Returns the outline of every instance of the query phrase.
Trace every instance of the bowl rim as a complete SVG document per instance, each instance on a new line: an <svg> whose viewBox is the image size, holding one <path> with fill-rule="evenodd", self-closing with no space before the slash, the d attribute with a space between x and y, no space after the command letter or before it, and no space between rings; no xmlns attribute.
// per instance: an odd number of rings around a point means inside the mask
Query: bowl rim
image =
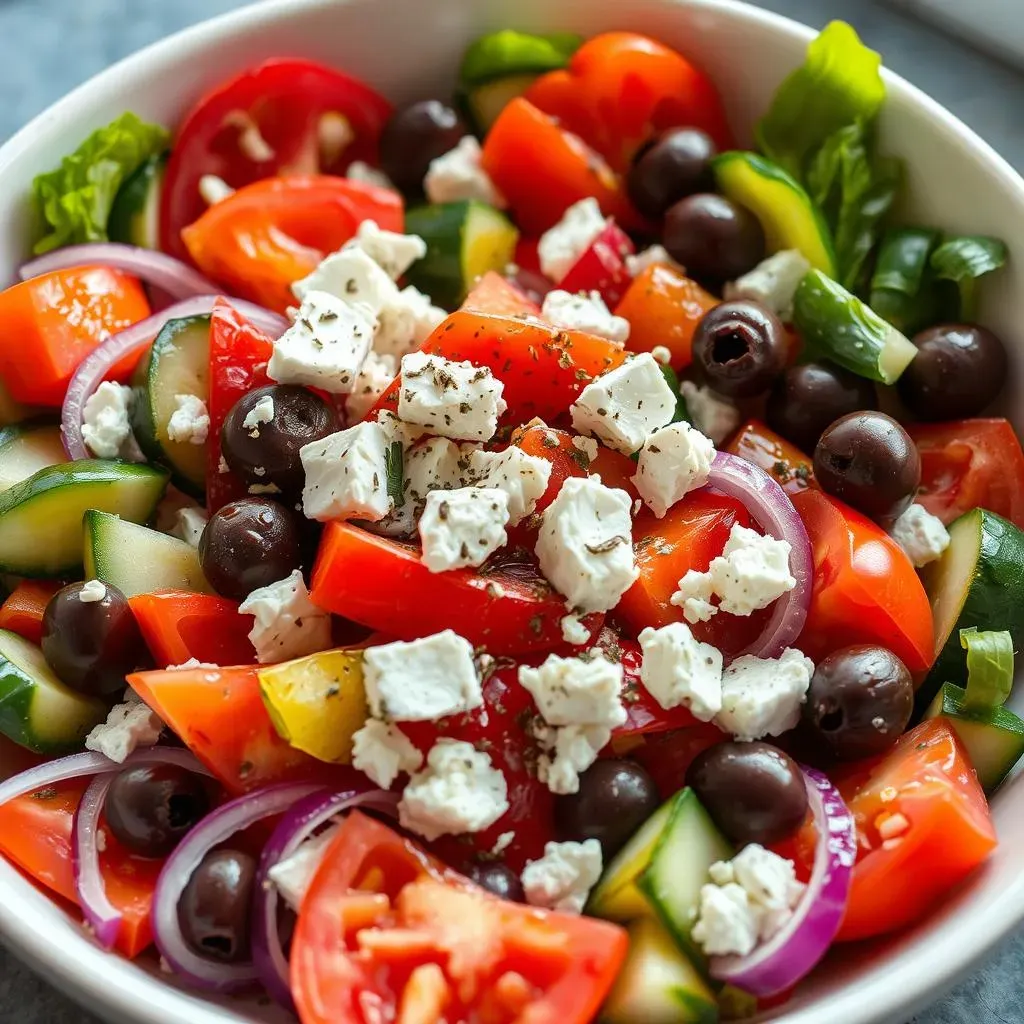
<svg viewBox="0 0 1024 1024"><path fill-rule="evenodd" d="M6 860L0 857L0 938L18 959L93 1012L140 1024L223 1024L251 1020L240 1005L237 1012L169 984L161 985L159 1003L153 999L155 978L132 967L130 962L100 949L83 934L75 940L75 956L69 957L50 942L35 900L48 897ZM873 977L867 988L873 998L868 1006L863 983L844 983L838 992L828 994L828 1015L847 1024L883 1024L931 1002L962 978L1024 919L1024 877L1022 873L1002 894L968 944L958 929L945 927L939 944L928 957L919 957L912 974L899 967L903 954ZM161 61L178 60L194 43L208 45L227 38L240 28L248 30L286 21L301 14L365 0L261 0L221 14L161 38L100 71L39 113L0 147L0 182L10 166L33 148L36 136L52 121L73 123L75 111L86 110L120 79L145 78L145 67L156 58ZM914 109L917 116L932 121L972 150L976 161L985 165L1024 210L1024 180L995 149L940 103L896 73L883 66L889 104L895 100ZM698 12L705 10L743 20L755 28L807 43L817 32L795 19L737 0L663 0L667 4ZM776 1018L778 1024L821 1024L821 999Z"/></svg>

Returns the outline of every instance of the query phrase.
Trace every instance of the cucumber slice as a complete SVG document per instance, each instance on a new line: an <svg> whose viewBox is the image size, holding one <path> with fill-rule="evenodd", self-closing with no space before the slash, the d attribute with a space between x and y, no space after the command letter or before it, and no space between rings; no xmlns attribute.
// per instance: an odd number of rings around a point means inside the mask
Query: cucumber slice
<svg viewBox="0 0 1024 1024"><path fill-rule="evenodd" d="M62 443L60 427L54 425L28 422L0 429L0 492L5 491L46 467L66 463L68 459Z"/></svg>
<svg viewBox="0 0 1024 1024"><path fill-rule="evenodd" d="M85 737L93 727L106 719L106 706L102 701L76 692L60 681L50 668L39 648L13 632L0 629L0 732L15 742L34 751L47 754L67 753L81 748Z"/></svg>
<svg viewBox="0 0 1024 1024"><path fill-rule="evenodd" d="M186 542L107 513L91 509L84 514L83 526L85 543L84 564L86 578L95 578L122 591L126 597L167 589L182 590L210 594L215 593L206 580L201 567L197 550Z"/></svg>
<svg viewBox="0 0 1024 1024"><path fill-rule="evenodd" d="M519 73L496 79L467 89L462 99L462 105L478 135L482 137L488 132L501 113L512 100L524 94L535 81L538 75L530 73Z"/></svg>
<svg viewBox="0 0 1024 1024"><path fill-rule="evenodd" d="M566 67L571 57L582 43L582 36L573 33L561 32L537 35L510 29L503 29L481 36L467 48L459 72L460 83L464 86L473 86L515 74L529 73L535 75Z"/></svg>
<svg viewBox="0 0 1024 1024"><path fill-rule="evenodd" d="M655 919L646 918L635 921L629 928L629 952L625 963L599 1015L599 1020L607 1024L714 1024L719 1018L716 998L697 970L676 947L671 938Z"/></svg>
<svg viewBox="0 0 1024 1024"><path fill-rule="evenodd" d="M208 397L208 375L210 315L169 320L163 327L152 345L149 355L136 372L137 397L133 407L133 431L143 452L151 460L165 465L172 470L174 483L192 496L201 498L204 494L207 445L172 441L168 434L168 424L177 406L176 395L192 394L206 401Z"/></svg>
<svg viewBox="0 0 1024 1024"><path fill-rule="evenodd" d="M107 227L108 236L113 241L134 245L149 249L158 249L160 245L159 233L160 197L169 153L151 157L138 168L120 187L112 205Z"/></svg>
<svg viewBox="0 0 1024 1024"><path fill-rule="evenodd" d="M0 571L30 577L65 577L75 574L82 566L82 519L87 510L96 509L117 514L134 522L144 522L152 515L166 488L167 473L155 467L102 460L81 460L45 468L0 495Z"/></svg>
<svg viewBox="0 0 1024 1024"><path fill-rule="evenodd" d="M429 295L435 303L453 310L461 303L476 280L489 271L502 271L512 259L518 237L517 230L505 215L484 203L475 201L420 206L406 212L405 233L422 236L427 245L427 255L412 265L407 274L408 282Z"/></svg>
<svg viewBox="0 0 1024 1024"><path fill-rule="evenodd" d="M831 276L836 275L836 264L830 232L818 208L800 184L780 167L755 153L730 150L714 159L712 166L718 188L729 199L747 208L757 216L764 230L768 255L784 250L795 249L802 253L812 266Z"/></svg>

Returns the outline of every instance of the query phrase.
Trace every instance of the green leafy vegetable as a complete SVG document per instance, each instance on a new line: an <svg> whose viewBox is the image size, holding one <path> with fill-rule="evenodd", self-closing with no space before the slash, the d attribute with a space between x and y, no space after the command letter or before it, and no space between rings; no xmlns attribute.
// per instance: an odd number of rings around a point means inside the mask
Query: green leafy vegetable
<svg viewBox="0 0 1024 1024"><path fill-rule="evenodd" d="M403 508L405 501L403 448L400 441L393 441L385 452L386 490L393 501L395 508Z"/></svg>
<svg viewBox="0 0 1024 1024"><path fill-rule="evenodd" d="M955 282L960 294L960 315L963 320L975 320L977 303L977 279L1002 267L1007 261L1007 247L1000 239L984 236L962 236L948 239L936 249L931 258L930 265L937 279Z"/></svg>
<svg viewBox="0 0 1024 1024"><path fill-rule="evenodd" d="M1014 662L1013 640L1009 631L979 631L971 627L960 630L960 643L965 650L968 676L964 709L991 709L1003 705L1010 694L1013 684Z"/></svg>
<svg viewBox="0 0 1024 1024"><path fill-rule="evenodd" d="M941 237L938 230L910 227L890 229L882 240L871 282L869 302L875 311L907 336L912 336L928 326L946 320L957 320L959 303L956 291L949 283L938 281L930 268L930 258Z"/></svg>
<svg viewBox="0 0 1024 1024"><path fill-rule="evenodd" d="M691 418L684 398L680 389L680 382L677 374L670 365L662 364L660 369L665 380L676 397L676 405L672 420L673 423L682 421L691 422Z"/></svg>
<svg viewBox="0 0 1024 1024"><path fill-rule="evenodd" d="M168 144L169 134L161 126L145 123L130 111L91 135L53 171L36 177L33 184L34 202L47 232L35 245L35 253L43 253L69 244L107 240L107 221L120 185L149 158L161 152Z"/></svg>
<svg viewBox="0 0 1024 1024"><path fill-rule="evenodd" d="M467 49L460 70L460 83L465 88L476 86L508 75L537 74L566 67L569 60L582 43L582 36L570 33L555 33L544 35L536 35L506 29L480 37Z"/></svg>

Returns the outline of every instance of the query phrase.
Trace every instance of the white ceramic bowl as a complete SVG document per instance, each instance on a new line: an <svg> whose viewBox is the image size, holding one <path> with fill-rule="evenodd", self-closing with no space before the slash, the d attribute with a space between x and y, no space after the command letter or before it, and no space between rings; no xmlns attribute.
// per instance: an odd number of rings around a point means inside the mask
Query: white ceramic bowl
<svg viewBox="0 0 1024 1024"><path fill-rule="evenodd" d="M585 34L624 28L649 33L693 58L713 76L725 98L733 127L744 137L782 77L800 62L811 31L786 19L728 0L476 0L274 0L227 15L167 39L104 72L38 117L0 150L0 268L9 280L25 254L31 177L56 165L87 133L129 108L148 119L172 125L204 90L254 62L280 54L317 58L366 79L396 102L449 93L463 47L484 30L512 26L536 30L568 29ZM900 1020L937 997L1024 918L1024 784L1017 780L1000 793L993 807L1001 844L987 866L921 926L884 944L847 947L831 957L787 1005L765 1019L793 1024L864 1024ZM889 97L882 119L883 147L905 158L909 169L907 215L952 230L1006 237L1017 258L994 285L986 283L984 321L1013 345L1024 310L1024 183L996 153L944 109L895 75L887 75ZM139 966L100 951L56 905L0 858L0 932L12 949L46 978L98 1014L135 1024L218 1024L289 1019L264 1005L246 1003L214 1004L178 989L151 964ZM1016 395L1024 394L1020 355L1010 370Z"/></svg>

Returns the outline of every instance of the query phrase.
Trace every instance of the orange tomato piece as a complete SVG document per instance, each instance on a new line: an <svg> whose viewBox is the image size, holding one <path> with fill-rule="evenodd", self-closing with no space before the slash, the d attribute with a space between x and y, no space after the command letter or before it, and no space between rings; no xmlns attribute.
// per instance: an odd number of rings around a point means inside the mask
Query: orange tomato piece
<svg viewBox="0 0 1024 1024"><path fill-rule="evenodd" d="M723 449L763 469L777 481L788 494L796 494L811 488L819 488L813 474L812 461L798 449L758 420L748 420Z"/></svg>
<svg viewBox="0 0 1024 1024"><path fill-rule="evenodd" d="M0 607L0 628L10 630L37 645L41 642L43 618L47 604L53 596L63 586L60 582L44 580L22 580Z"/></svg>

